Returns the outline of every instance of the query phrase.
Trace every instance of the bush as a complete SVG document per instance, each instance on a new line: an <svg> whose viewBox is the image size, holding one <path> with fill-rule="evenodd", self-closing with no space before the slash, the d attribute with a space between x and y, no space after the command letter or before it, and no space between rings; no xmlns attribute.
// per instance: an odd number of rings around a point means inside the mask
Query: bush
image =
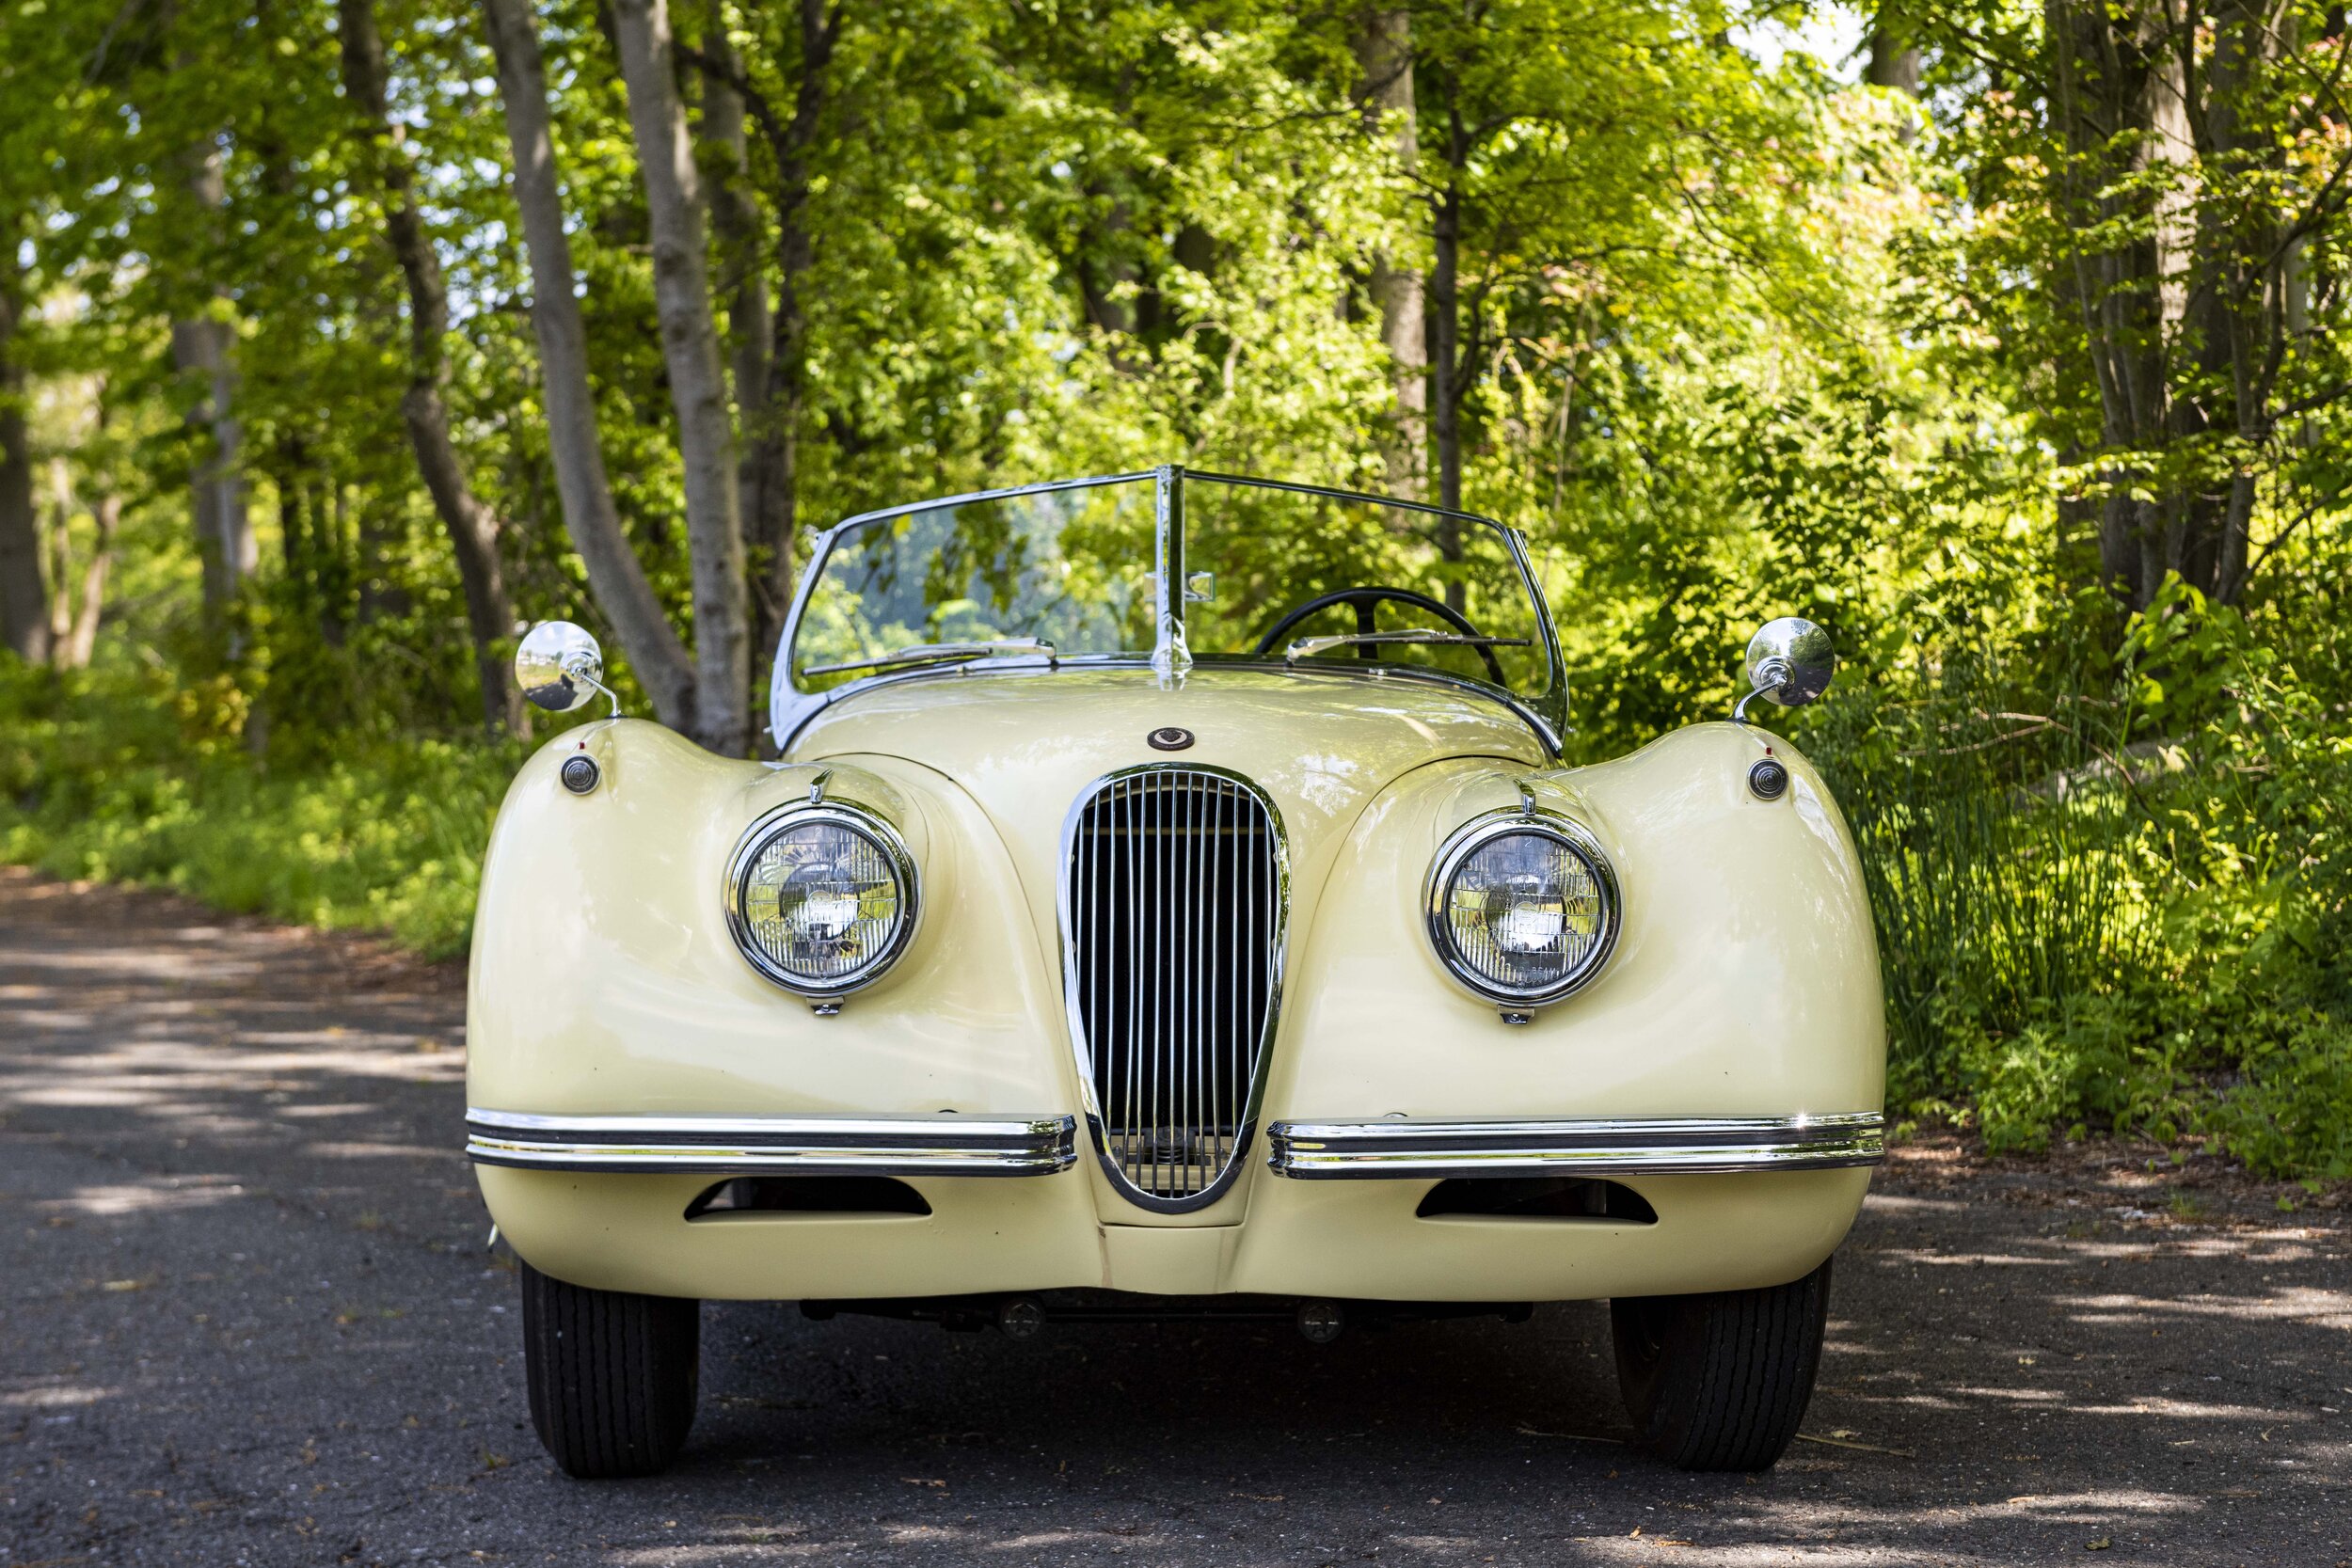
<svg viewBox="0 0 2352 1568"><path fill-rule="evenodd" d="M10 663L0 674L0 729L10 740L0 759L0 858L63 876L168 886L226 909L324 927L377 928L428 958L455 956L468 946L481 854L505 785L523 755L520 747L411 737L359 740L345 750L313 736L257 759L238 738L246 714L229 682L179 686L161 673L58 674Z"/></svg>
<svg viewBox="0 0 2352 1568"><path fill-rule="evenodd" d="M2117 663L2014 672L1985 652L1922 661L1908 676L1845 693L1822 709L1806 738L1842 801L1860 847L1877 920L1888 1004L1891 1104L1899 1114L1974 1124L1994 1150L2039 1148L2065 1129L2206 1135L2261 1173L2352 1177L2352 743L2313 687L2249 636L2243 619L2175 586L2130 627Z"/></svg>

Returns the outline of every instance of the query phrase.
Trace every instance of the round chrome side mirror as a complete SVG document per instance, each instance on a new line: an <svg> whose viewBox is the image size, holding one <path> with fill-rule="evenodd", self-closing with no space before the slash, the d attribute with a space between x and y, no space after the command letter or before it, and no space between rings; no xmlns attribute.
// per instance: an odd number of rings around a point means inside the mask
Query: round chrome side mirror
<svg viewBox="0 0 2352 1568"><path fill-rule="evenodd" d="M1800 706L1816 700L1829 688L1836 670L1836 656L1829 635L1814 622L1799 617L1783 617L1768 623L1754 635L1746 650L1745 672L1752 689L1735 708L1734 721L1743 721L1746 705L1759 695L1782 706Z"/></svg>
<svg viewBox="0 0 2352 1568"><path fill-rule="evenodd" d="M515 673L526 700L545 710L561 713L578 709L603 689L601 649L594 637L578 626L562 620L537 623L523 637L516 650Z"/></svg>

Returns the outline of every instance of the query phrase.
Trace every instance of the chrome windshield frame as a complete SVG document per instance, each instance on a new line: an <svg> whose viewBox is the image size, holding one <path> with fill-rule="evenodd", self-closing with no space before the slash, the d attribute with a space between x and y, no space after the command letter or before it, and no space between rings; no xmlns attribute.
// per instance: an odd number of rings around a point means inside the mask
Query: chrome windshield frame
<svg viewBox="0 0 2352 1568"><path fill-rule="evenodd" d="M1333 674L1355 678L1402 678L1459 688L1498 702L1529 724L1550 755L1560 754L1567 730L1569 693L1558 635L1521 531L1488 516L1414 500L1326 486L1163 465L1152 468L970 492L892 506L851 515L821 532L811 550L775 648L770 696L771 738L780 754L809 721L837 700L884 685L1014 669L1132 667L1152 669L1163 678L1180 679L1196 665L1185 628L1184 485L1187 480L1315 497L1460 520L1492 530L1501 536L1535 614L1548 677L1544 692L1527 696L1483 680L1422 667L1373 662L1304 668L1249 656L1206 656L1212 667L1276 670L1301 676ZM788 654L829 556L844 534L892 519L961 505L1149 481L1153 486L1154 647L1146 652L1063 656L1051 667L1034 658L989 658L880 673L820 691L804 691L794 683Z"/></svg>

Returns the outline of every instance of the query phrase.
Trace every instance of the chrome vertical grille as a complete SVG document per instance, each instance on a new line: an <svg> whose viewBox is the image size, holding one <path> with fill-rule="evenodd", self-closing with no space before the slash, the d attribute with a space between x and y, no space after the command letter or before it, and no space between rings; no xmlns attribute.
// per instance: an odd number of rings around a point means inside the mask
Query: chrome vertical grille
<svg viewBox="0 0 2352 1568"><path fill-rule="evenodd" d="M1104 1162L1132 1198L1156 1209L1200 1208L1220 1193L1249 1140L1278 997L1287 897L1285 856L1278 819L1269 802L1238 775L1199 767L1165 766L1128 770L1103 780L1073 809L1066 833L1062 921L1071 1019Z"/></svg>

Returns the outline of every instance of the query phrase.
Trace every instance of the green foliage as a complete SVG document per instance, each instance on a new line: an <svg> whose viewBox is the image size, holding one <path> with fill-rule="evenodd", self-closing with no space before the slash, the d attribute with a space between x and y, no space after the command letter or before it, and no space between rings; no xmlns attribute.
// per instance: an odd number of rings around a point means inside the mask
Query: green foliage
<svg viewBox="0 0 2352 1568"><path fill-rule="evenodd" d="M1946 658L1844 693L1818 715L1806 737L1833 779L1861 848L1877 918L1889 1002L1891 1101L1904 1111L1974 1122L1994 1148L2035 1148L2067 1127L2211 1137L2258 1171L2352 1177L2352 759L2334 668L2306 677L2251 635L2243 614L2211 606L2174 580L2127 629L2114 661L2019 669L1981 657Z"/></svg>
<svg viewBox="0 0 2352 1568"><path fill-rule="evenodd" d="M235 684L216 677L183 685L165 673L143 677L65 675L14 666L0 669L0 729L11 741L0 757L0 857L60 875L166 886L227 909L325 927L378 928L429 958L458 956L469 942L481 851L521 749L397 736L334 749L283 768L262 767L242 746L246 708Z"/></svg>

